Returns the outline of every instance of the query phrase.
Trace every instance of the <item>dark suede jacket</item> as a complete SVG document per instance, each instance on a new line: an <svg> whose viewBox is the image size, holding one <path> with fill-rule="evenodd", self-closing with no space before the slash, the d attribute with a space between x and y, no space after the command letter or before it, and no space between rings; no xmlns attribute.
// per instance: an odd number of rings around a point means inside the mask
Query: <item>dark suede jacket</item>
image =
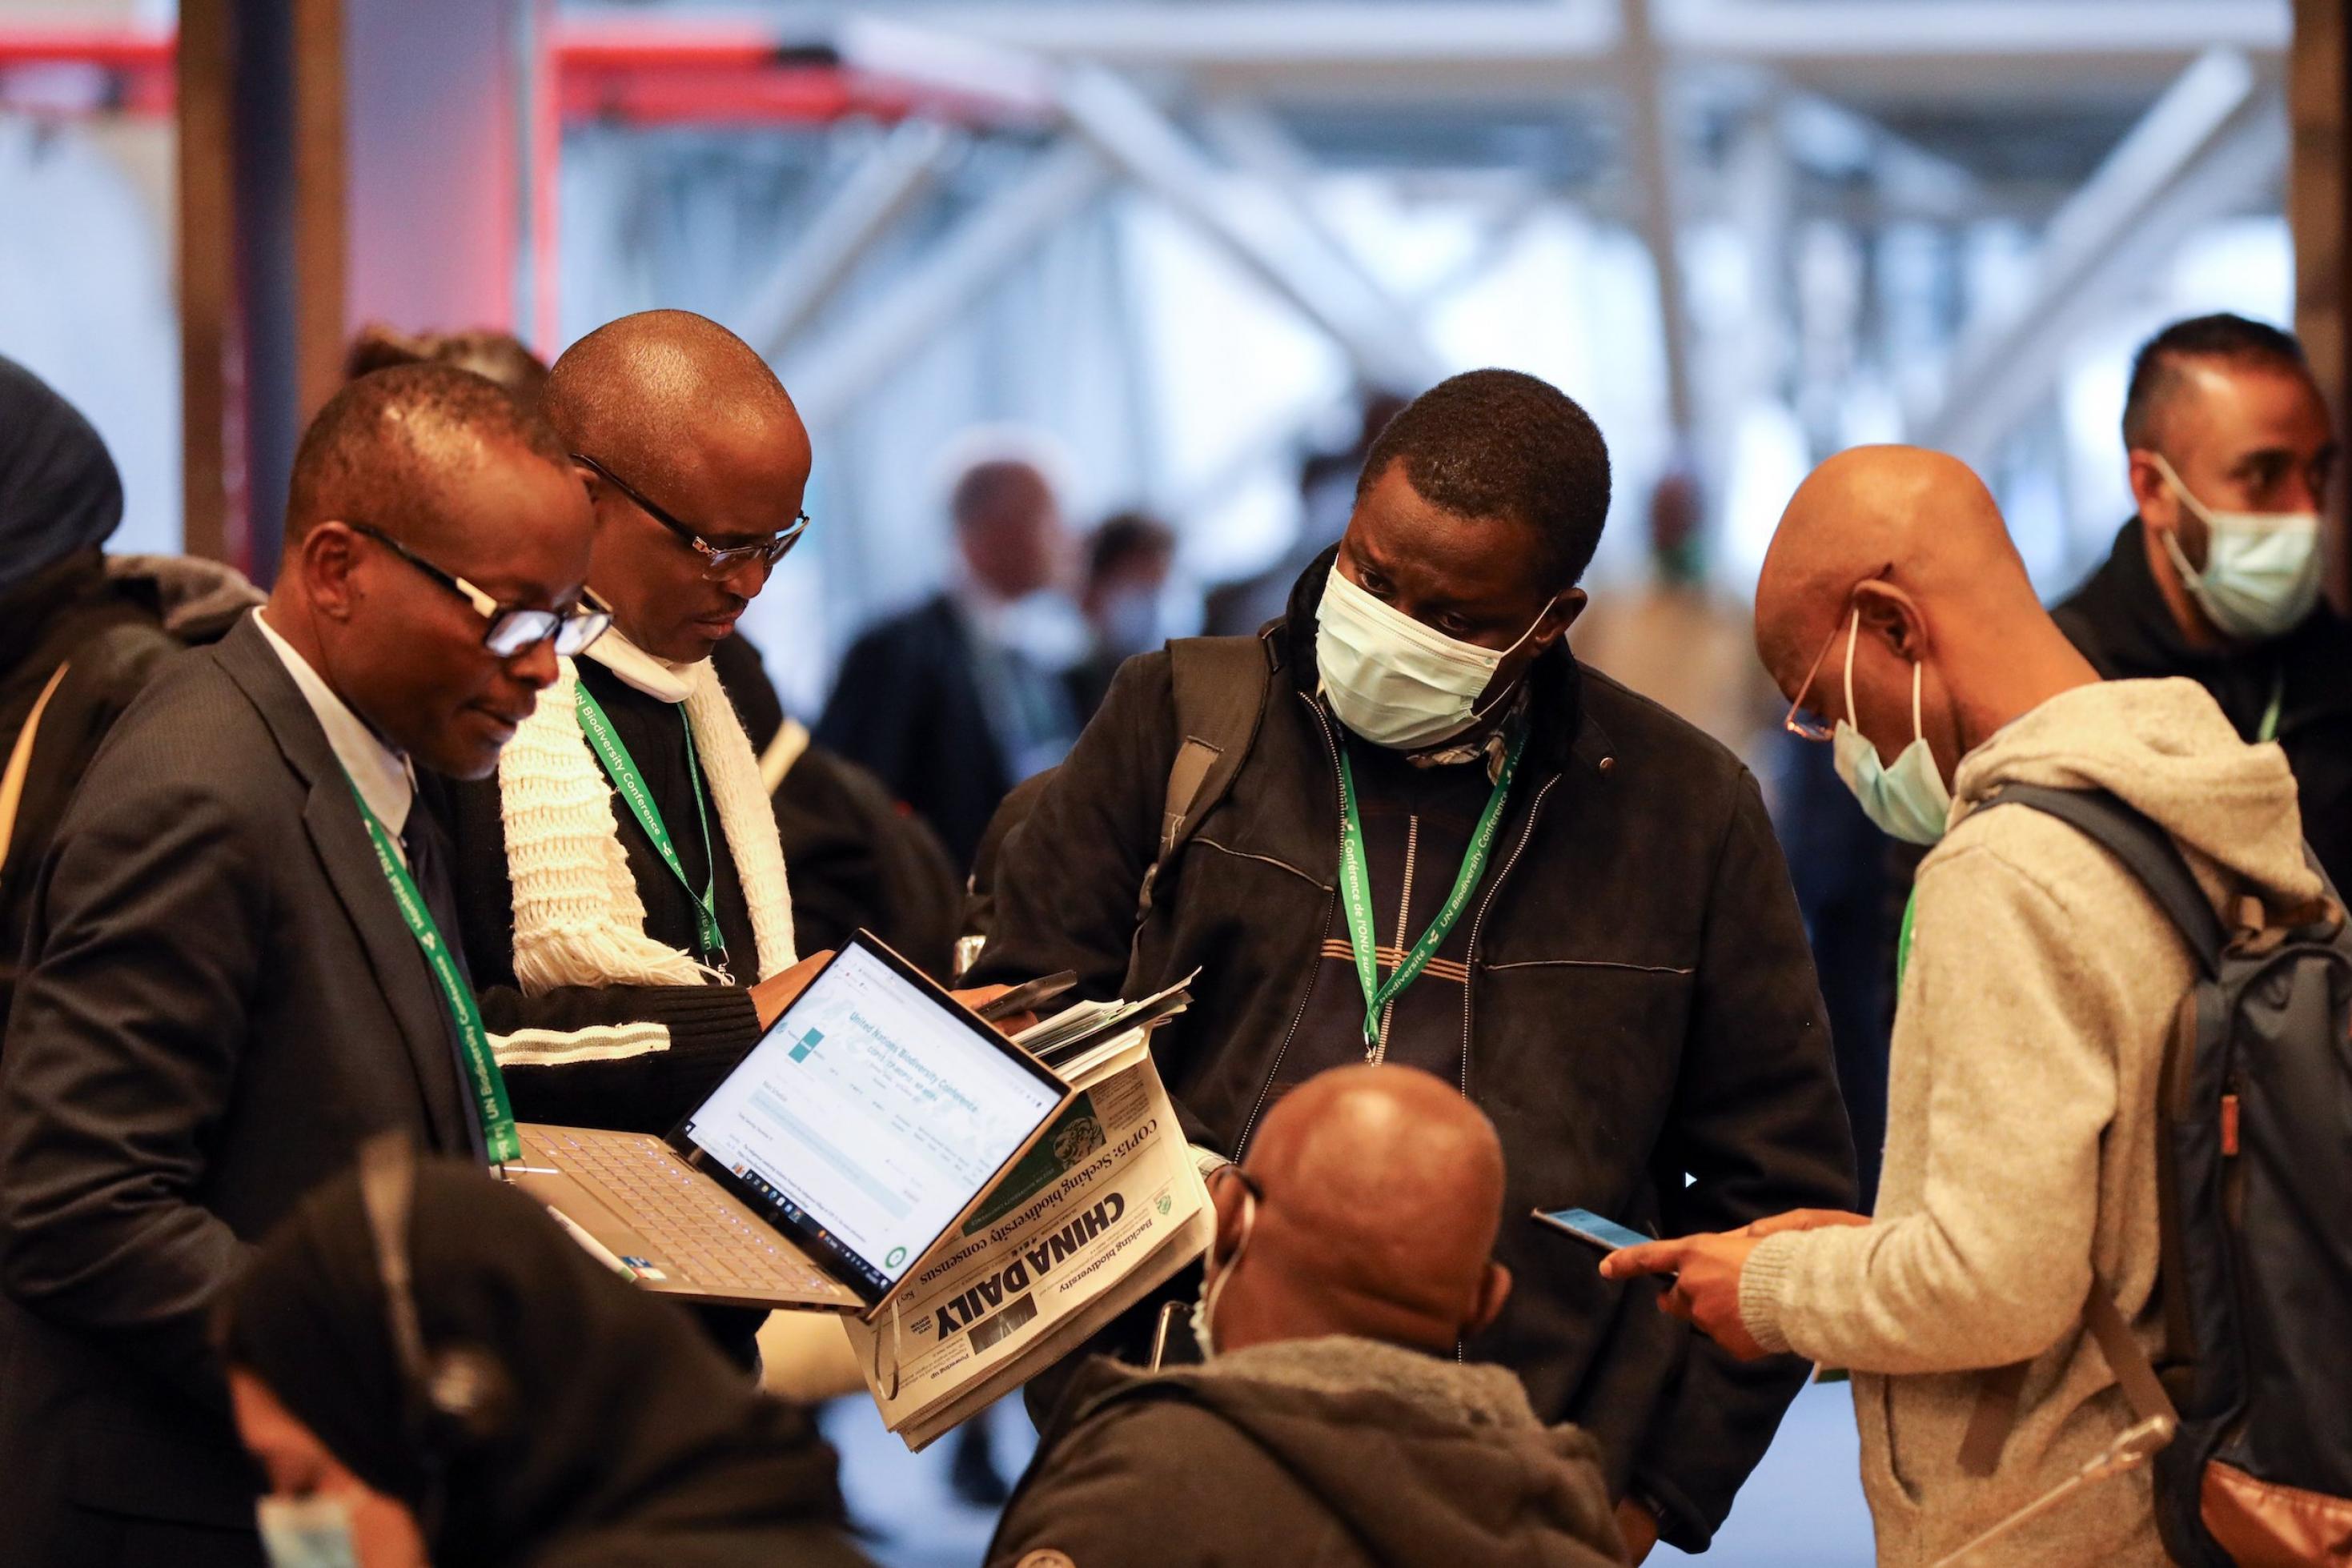
<svg viewBox="0 0 2352 1568"><path fill-rule="evenodd" d="M1786 1357L1743 1366L1654 1308L1655 1287L1602 1281L1592 1250L1528 1221L1530 1209L1579 1206L1664 1235L1727 1229L1790 1207L1850 1206L1854 1164L1817 985L1786 869L1753 779L1731 753L1664 708L1577 664L1562 646L1532 673L1531 737L1485 883L1471 906L1461 1076L1501 1134L1510 1174L1499 1254L1517 1282L1503 1318L1465 1350L1517 1371L1544 1422L1574 1421L1601 1442L1612 1494L1636 1493L1658 1509L1668 1542L1702 1549L1767 1445L1806 1370ZM993 932L972 984L1076 969L1089 997L1145 993L1201 968L1193 1007L1157 1037L1159 1065L1195 1141L1238 1157L1262 1114L1313 988L1345 971L1317 958L1332 917L1339 828L1333 721L1316 697L1314 613L1329 555L1302 577L1288 619L1261 635L1272 671L1260 729L1232 786L1157 878L1150 916L1136 928L1137 890L1154 852L1176 737L1166 653L1130 660L1097 716L1002 852Z"/></svg>

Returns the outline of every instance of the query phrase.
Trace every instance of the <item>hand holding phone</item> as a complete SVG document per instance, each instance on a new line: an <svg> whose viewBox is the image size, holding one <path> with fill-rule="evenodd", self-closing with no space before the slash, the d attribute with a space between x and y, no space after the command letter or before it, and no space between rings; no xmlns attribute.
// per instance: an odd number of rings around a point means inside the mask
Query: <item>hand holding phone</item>
<svg viewBox="0 0 2352 1568"><path fill-rule="evenodd" d="M1608 1252L1645 1244L1654 1239L1584 1208L1566 1208L1553 1211L1535 1210L1530 1218L1538 1222Z"/></svg>

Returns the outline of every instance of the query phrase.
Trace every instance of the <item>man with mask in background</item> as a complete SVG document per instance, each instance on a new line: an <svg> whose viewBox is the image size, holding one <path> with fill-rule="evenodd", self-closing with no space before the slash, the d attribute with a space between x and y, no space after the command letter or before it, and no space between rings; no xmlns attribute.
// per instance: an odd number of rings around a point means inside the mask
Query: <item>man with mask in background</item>
<svg viewBox="0 0 2352 1568"><path fill-rule="evenodd" d="M2224 313L2169 325L2140 349L2133 367L2122 424L2137 515L2122 528L2110 557L2053 614L2059 627L2106 679L2183 675L2204 685L2243 739L2280 743L2300 789L2305 829L2326 870L2340 887L2352 873L2352 628L2321 597L2325 554L2320 525L2338 451L2331 420L2298 342L2275 328Z"/></svg>
<svg viewBox="0 0 2352 1568"><path fill-rule="evenodd" d="M963 465L950 486L948 506L961 564L954 582L935 597L865 632L849 649L814 736L819 742L867 768L938 831L960 873L969 868L991 818L1011 787L1061 760L1081 727L1078 669L1087 653L1087 627L1058 590L1066 577L1067 544L1056 489L1043 455L998 451Z"/></svg>
<svg viewBox="0 0 2352 1568"><path fill-rule="evenodd" d="M1213 1179L1219 1226L1194 1320L1207 1364L1151 1372L1097 1359L1087 1365L1004 1517L987 1560L1001 1568L1050 1560L1091 1564L1485 1563L1590 1568L1622 1561L1597 1451L1589 1436L1538 1421L1523 1386L1504 1368L1456 1361L1455 1343L1494 1320L1509 1291L1510 1275L1491 1259L1506 1186L1502 1152L1492 1124L1444 1081L1410 1068L1358 1065L1326 1071L1269 1112L1245 1166L1223 1166Z"/></svg>
<svg viewBox="0 0 2352 1568"><path fill-rule="evenodd" d="M1731 1233L1666 1239L1611 1256L1608 1276L1676 1275L1664 1304L1741 1355L1790 1352L1853 1372L1865 1484L1884 1564L1935 1563L2079 1473L2137 1420L2084 1312L2095 1287L2152 1354L2160 1349L2158 1076L2195 960L2172 920L2127 866L2078 829L2028 805L1979 809L2009 785L2110 792L2171 836L2217 908L2248 894L2282 911L2315 901L2321 883L2304 864L2294 781L2276 749L2243 743L2209 694L2187 679L2104 682L2043 612L1990 493L1957 460L1912 447L1863 447L1830 460L1798 490L1768 552L1756 596L1758 648L1791 706L1790 730L1835 747L1838 770L1882 830L1934 848L1922 863L1898 977L1887 1145L1875 1216L1799 1212ZM1969 1556L1978 1568L2154 1568L2164 1563L2145 1468L2083 1488ZM2015 1417L1991 1468L1962 1457L1987 1371L2024 1362Z"/></svg>
<svg viewBox="0 0 2352 1568"><path fill-rule="evenodd" d="M1756 783L1727 750L1657 706L1578 665L1564 642L1609 504L1608 453L1586 413L1555 388L1518 372L1481 370L1444 382L1395 417L1370 451L1346 535L1297 581L1289 616L1255 639L1208 639L1130 660L1077 747L1002 848L992 936L972 978L992 981L1075 969L1087 996L1145 995L1200 970L1191 1009L1155 1036L1159 1065L1195 1143L1235 1159L1284 1094L1324 1069L1367 1061L1419 1066L1456 1086L1495 1122L1509 1167L1498 1256L1518 1283L1495 1325L1466 1336L1465 1352L1518 1372L1542 1422L1575 1421L1600 1439L1623 1527L1638 1556L1655 1534L1702 1550L1805 1375L1795 1360L1745 1368L1597 1275L1591 1251L1525 1218L1532 1207L1585 1207L1637 1228L1724 1228L1790 1205L1849 1204L1853 1159L1803 930ZM1159 855L1174 763L1191 752L1180 707L1193 652L1213 652L1250 716L1184 811L1181 841Z"/></svg>
<svg viewBox="0 0 2352 1568"><path fill-rule="evenodd" d="M1171 638L1198 631L1197 596L1188 615L1172 606L1177 540L1171 528L1147 513L1129 511L1116 514L1103 521L1087 539L1085 569L1078 603L1093 632L1094 646L1079 674L1081 708L1087 717L1097 710L1119 665L1130 657L1162 646Z"/></svg>

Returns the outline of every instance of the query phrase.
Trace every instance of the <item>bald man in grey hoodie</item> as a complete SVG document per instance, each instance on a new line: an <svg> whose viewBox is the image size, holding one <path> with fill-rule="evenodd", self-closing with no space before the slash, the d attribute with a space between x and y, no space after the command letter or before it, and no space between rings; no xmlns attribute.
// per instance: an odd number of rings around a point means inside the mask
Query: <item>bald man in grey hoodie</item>
<svg viewBox="0 0 2352 1568"><path fill-rule="evenodd" d="M1833 457L1801 486L1776 533L1757 591L1759 652L1794 708L1790 728L1839 746L1839 768L1883 829L1935 846L1921 866L1900 967L1885 1171L1874 1218L1809 1212L1760 1221L1743 1232L1659 1242L1611 1256L1606 1274L1675 1273L1661 1302L1740 1354L1789 1350L1853 1372L1866 1490L1884 1564L1933 1563L2058 1485L2133 1424L2132 1413L2080 1315L2095 1273L2152 1354L2159 1346L2157 1085L2169 1028L2191 977L2191 955L2172 924L2127 869L2075 830L2036 810L1976 810L2009 784L2110 791L2170 832L2217 908L2242 893L2290 907L2321 892L2305 862L2294 782L2277 745L2246 745L2204 688L2187 679L2101 682L2042 611L1989 492L1959 462L1918 449L1876 446ZM1969 1558L1972 1567L2162 1564L2147 1469L2092 1485ZM2017 1422L1991 1477L1964 1474L1958 1455L1986 1370L2029 1361Z"/></svg>

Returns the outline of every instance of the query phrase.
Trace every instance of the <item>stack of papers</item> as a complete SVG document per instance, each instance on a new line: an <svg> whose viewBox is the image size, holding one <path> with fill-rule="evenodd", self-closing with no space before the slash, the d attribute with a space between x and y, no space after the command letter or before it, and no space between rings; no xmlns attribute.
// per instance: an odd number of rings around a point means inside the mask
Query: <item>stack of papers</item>
<svg viewBox="0 0 2352 1568"><path fill-rule="evenodd" d="M1073 1006L1013 1037L1013 1040L1068 1080L1085 1076L1090 1054L1097 1048L1109 1046L1135 1030L1149 1031L1187 1009L1191 999L1189 988L1198 970L1158 994L1134 1000L1107 1003L1083 1002Z"/></svg>

